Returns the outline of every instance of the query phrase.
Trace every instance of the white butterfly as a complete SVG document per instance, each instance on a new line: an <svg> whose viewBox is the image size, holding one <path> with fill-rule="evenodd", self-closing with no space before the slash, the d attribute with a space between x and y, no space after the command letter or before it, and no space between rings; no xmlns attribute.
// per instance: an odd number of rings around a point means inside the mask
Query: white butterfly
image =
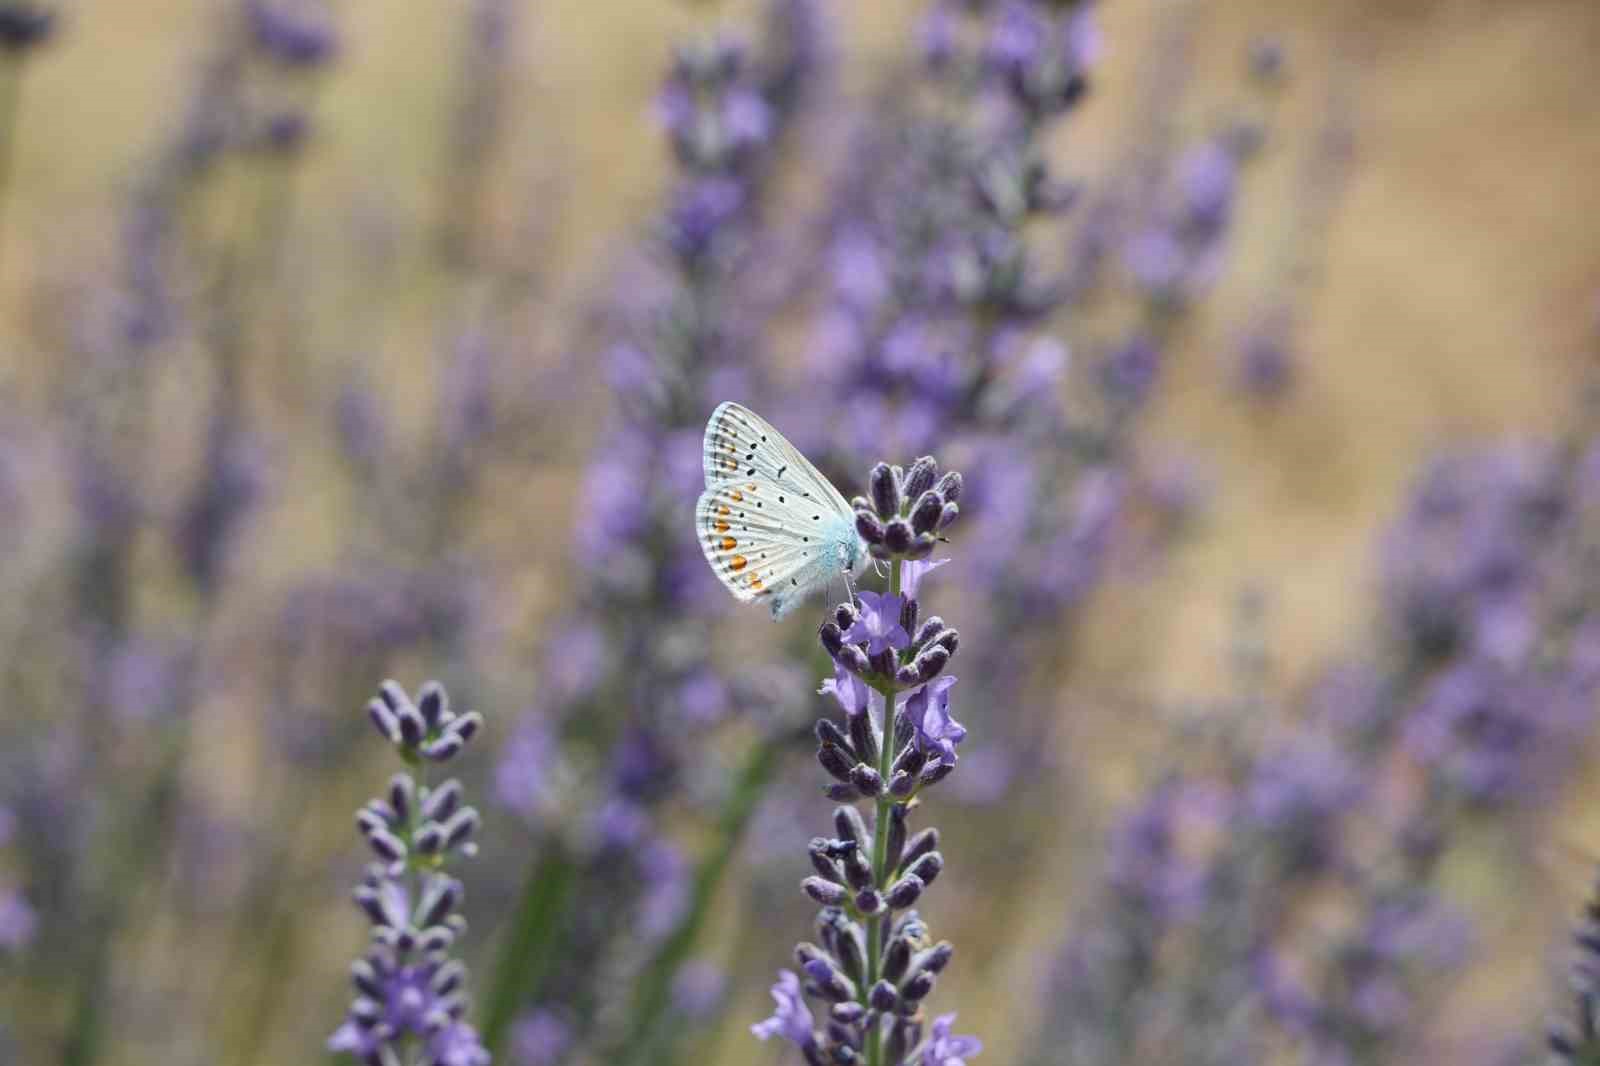
<svg viewBox="0 0 1600 1066"><path fill-rule="evenodd" d="M839 491L769 423L738 403L724 402L715 409L707 425L702 449L706 487L695 508L701 546L716 575L741 603L765 598L776 620L837 577L858 575L868 564L868 550L855 529L853 510Z"/></svg>

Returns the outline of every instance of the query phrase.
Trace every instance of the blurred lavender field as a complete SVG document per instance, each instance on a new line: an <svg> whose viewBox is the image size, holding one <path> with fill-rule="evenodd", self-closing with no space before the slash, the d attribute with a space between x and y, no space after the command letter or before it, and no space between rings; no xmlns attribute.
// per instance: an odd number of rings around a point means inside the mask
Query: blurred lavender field
<svg viewBox="0 0 1600 1066"><path fill-rule="evenodd" d="M1199 1064L1600 1061L1600 906L1593 900L1600 681L1600 230L1599 9L1586 2L1259 3L1252 0L424 0L404 8L362 0L0 0L0 1063L516 1063ZM719 587L700 547L741 531L695 525L707 418L726 399L760 411L841 489L875 558L850 605L840 585L775 624Z"/></svg>

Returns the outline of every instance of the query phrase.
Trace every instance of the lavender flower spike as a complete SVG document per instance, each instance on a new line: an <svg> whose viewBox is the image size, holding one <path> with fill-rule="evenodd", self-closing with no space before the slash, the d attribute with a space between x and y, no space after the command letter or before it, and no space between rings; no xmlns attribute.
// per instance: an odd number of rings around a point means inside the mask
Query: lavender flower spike
<svg viewBox="0 0 1600 1066"><path fill-rule="evenodd" d="M800 888L819 905L815 941L801 942L793 953L800 973L783 970L771 992L777 1005L773 1015L751 1027L758 1039L781 1036L798 1047L809 1066L962 1066L982 1048L974 1037L950 1035L954 1014L941 1015L929 1025L923 1005L954 952L949 942L934 942L915 908L946 866L934 828L912 831L908 824L921 794L955 770L955 747L967 734L948 709L955 677L941 674L959 648L959 635L938 616L923 616L917 599L920 577L941 563L927 562L937 529L947 529L959 515L960 475L939 476L936 461L927 456L904 468L879 463L868 477L871 496L855 502L858 524L883 534L870 542L874 556L888 564L889 589L856 593L853 602L837 605L819 627L819 639L834 661L834 676L823 681L819 693L835 697L846 716L842 725L827 717L817 723L818 762L833 780L824 791L837 802L832 825L838 837L815 837L808 843L808 875ZM853 804L865 799L874 804L871 826Z"/></svg>
<svg viewBox="0 0 1600 1066"><path fill-rule="evenodd" d="M431 789L404 771L392 777L386 790L359 810L355 822L378 860L370 865L352 897L372 923L371 947L349 970L356 993L345 1021L327 1041L330 1051L349 1053L363 1063L396 1066L402 1062L441 1066L488 1066L490 1058L473 1027L466 1022L465 965L450 956L451 946L467 925L458 911L463 898L463 885L446 871L451 862L477 853L472 838L480 821L476 809L461 805L461 785L450 779ZM397 682L385 681L368 714L410 767L453 758L479 730L483 718L475 712L455 716L442 686L429 682L412 699Z"/></svg>

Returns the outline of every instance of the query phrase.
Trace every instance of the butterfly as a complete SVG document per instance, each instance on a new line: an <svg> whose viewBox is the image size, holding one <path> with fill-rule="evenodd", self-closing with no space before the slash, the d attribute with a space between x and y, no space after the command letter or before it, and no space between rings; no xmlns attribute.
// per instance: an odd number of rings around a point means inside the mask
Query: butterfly
<svg viewBox="0 0 1600 1066"><path fill-rule="evenodd" d="M764 599L776 620L839 576L848 580L866 568L868 549L856 531L853 511L841 493L776 428L740 404L725 401L716 408L707 424L702 450L706 489L696 504L696 521L701 547L718 578L742 604Z"/></svg>

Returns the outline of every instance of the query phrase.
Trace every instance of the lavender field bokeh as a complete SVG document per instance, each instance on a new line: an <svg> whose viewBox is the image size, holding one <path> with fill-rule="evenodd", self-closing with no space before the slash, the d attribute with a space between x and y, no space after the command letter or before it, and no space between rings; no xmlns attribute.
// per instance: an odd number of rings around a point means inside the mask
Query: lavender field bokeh
<svg viewBox="0 0 1600 1066"><path fill-rule="evenodd" d="M1588 1062L1600 1053L1600 910L1593 904L1600 641L1600 235L1598 9L1566 0L1322 4L1210 0L431 0L398 8L365 0L0 0L0 1064L368 1062L959 1064ZM852 605L819 596L776 624L720 589L696 541L705 421L724 399L762 412L843 490L876 557Z"/></svg>

